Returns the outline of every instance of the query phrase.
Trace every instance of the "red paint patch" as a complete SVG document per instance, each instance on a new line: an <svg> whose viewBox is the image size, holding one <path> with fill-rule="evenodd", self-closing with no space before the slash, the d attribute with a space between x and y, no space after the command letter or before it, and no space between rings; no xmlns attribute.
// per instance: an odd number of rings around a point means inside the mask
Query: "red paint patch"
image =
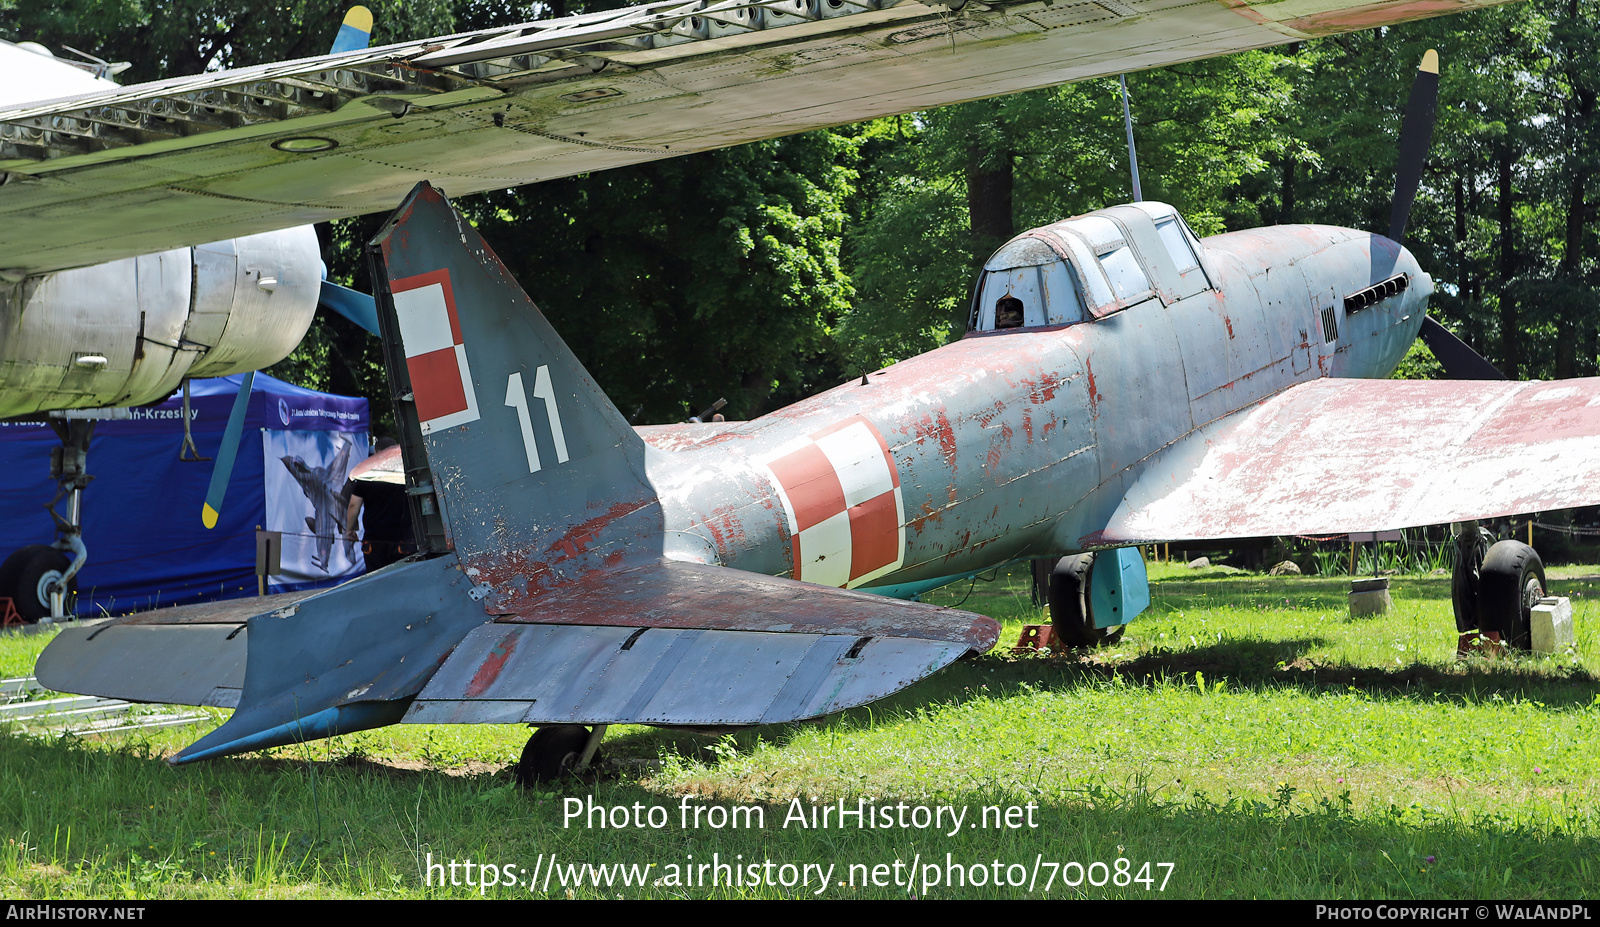
<svg viewBox="0 0 1600 927"><path fill-rule="evenodd" d="M569 559L577 556L586 551L588 545L594 541L600 532L616 520L640 510L651 504L654 500L641 500L633 502L624 502L616 503L609 507L605 513L575 526L559 539L548 547L547 551L560 550L563 555L560 559Z"/></svg>
<svg viewBox="0 0 1600 927"><path fill-rule="evenodd" d="M954 431L943 409L936 411L936 432L942 456L947 464L953 471L956 466L956 439Z"/></svg>
<svg viewBox="0 0 1600 927"><path fill-rule="evenodd" d="M519 634L512 632L503 637L484 660L465 689L465 697L472 698L480 696L494 683L504 668L505 664L516 648Z"/></svg>

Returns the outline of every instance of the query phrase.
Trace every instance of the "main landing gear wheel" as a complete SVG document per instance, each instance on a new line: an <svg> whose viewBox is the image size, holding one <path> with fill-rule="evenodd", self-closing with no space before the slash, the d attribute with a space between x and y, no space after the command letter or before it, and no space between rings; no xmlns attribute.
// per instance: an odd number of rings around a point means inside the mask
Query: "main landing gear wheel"
<svg viewBox="0 0 1600 927"><path fill-rule="evenodd" d="M1456 542L1456 555L1451 584L1452 602L1458 633L1463 634L1480 630L1479 595L1481 571L1490 543L1489 536L1473 524Z"/></svg>
<svg viewBox="0 0 1600 927"><path fill-rule="evenodd" d="M540 783L550 782L567 775L575 775L602 762L602 756L597 747L586 765L581 761L592 737L596 738L603 733L603 726L593 731L580 725L552 725L538 728L529 739L514 770L515 779L525 788Z"/></svg>
<svg viewBox="0 0 1600 927"><path fill-rule="evenodd" d="M1495 543L1487 552L1480 573L1478 606L1481 631L1497 632L1505 646L1512 650L1527 651L1531 644L1531 610L1544 595L1545 574L1542 562L1536 552L1525 543L1508 540Z"/></svg>
<svg viewBox="0 0 1600 927"><path fill-rule="evenodd" d="M1089 603L1089 576L1095 555L1091 552L1060 558L1049 576L1048 603L1053 630L1053 637L1067 647L1086 648L1111 645L1120 641L1124 627L1098 628L1094 626Z"/></svg>
<svg viewBox="0 0 1600 927"><path fill-rule="evenodd" d="M0 566L0 596L9 596L25 622L32 624L50 615L50 589L70 567L70 561L65 553L47 545L30 545L13 552ZM76 590L76 578L68 586L66 602L68 615L72 614L72 600Z"/></svg>

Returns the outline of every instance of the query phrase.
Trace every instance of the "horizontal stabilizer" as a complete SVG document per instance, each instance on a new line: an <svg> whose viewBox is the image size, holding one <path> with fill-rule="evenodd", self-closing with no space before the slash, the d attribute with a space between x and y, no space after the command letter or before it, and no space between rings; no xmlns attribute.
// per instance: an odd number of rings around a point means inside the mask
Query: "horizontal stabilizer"
<svg viewBox="0 0 1600 927"><path fill-rule="evenodd" d="M942 668L969 651L989 650L999 634L996 621L970 613L705 565L665 561L649 566L605 574L605 582L587 582L549 591L530 613L505 617L471 632L414 702L405 720L418 723L637 723L696 726L768 724L817 717L882 698Z"/></svg>
<svg viewBox="0 0 1600 927"><path fill-rule="evenodd" d="M639 567L610 571L544 593L530 608L499 617L500 622L603 625L608 626L802 633L900 637L958 643L975 652L986 652L998 639L999 625L992 619L974 613L699 563L659 561Z"/></svg>
<svg viewBox="0 0 1600 927"><path fill-rule="evenodd" d="M1121 546L1148 542L1296 535L1331 535L1438 524L1600 504L1600 377L1549 382L1322 379L1294 386L1259 404L1200 428L1139 465L1137 476L1105 530L1081 539L1084 546Z"/></svg>
<svg viewBox="0 0 1600 927"><path fill-rule="evenodd" d="M210 624L164 625L118 625L64 630L41 657L35 671L40 683L52 691L117 698L129 701L235 708L243 685L247 651L245 627Z"/></svg>
<svg viewBox="0 0 1600 927"><path fill-rule="evenodd" d="M773 724L821 716L882 698L948 665L968 650L963 644L922 640L811 634L600 627L493 624L474 630L412 705L404 720L414 723L628 723L697 726Z"/></svg>
<svg viewBox="0 0 1600 927"><path fill-rule="evenodd" d="M247 652L246 624L253 616L270 614L312 594L306 591L257 598L184 606L143 613L112 622L63 629L40 656L35 671L41 684L53 691L116 698L130 701L234 708L243 684Z"/></svg>

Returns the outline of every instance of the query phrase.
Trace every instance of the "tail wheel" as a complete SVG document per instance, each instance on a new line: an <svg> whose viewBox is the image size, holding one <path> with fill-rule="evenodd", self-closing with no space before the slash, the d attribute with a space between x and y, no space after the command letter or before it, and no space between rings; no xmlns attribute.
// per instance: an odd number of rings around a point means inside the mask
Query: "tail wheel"
<svg viewBox="0 0 1600 927"><path fill-rule="evenodd" d="M579 762L591 735L590 730L580 725L553 725L538 728L529 739L514 770L518 783L526 788L541 783L549 782L580 772ZM590 762L591 767L602 762L600 750L596 751Z"/></svg>
<svg viewBox="0 0 1600 927"><path fill-rule="evenodd" d="M1546 578L1542 561L1534 550L1525 543L1507 540L1498 542L1488 549L1480 573L1478 602L1481 631L1499 633L1502 643L1514 650L1528 650L1531 642L1530 622L1532 609L1544 595Z"/></svg>
<svg viewBox="0 0 1600 927"><path fill-rule="evenodd" d="M26 622L33 623L51 615L49 589L70 568L70 560L65 553L47 545L31 545L13 552L0 566L0 596L11 596L18 612ZM76 589L76 577L68 586L64 605L67 614L72 614Z"/></svg>
<svg viewBox="0 0 1600 927"><path fill-rule="evenodd" d="M1050 575L1048 590L1048 602L1054 637L1067 647L1086 648L1111 645L1120 641L1124 627L1095 628L1089 605L1089 576L1095 555L1091 552L1060 558Z"/></svg>

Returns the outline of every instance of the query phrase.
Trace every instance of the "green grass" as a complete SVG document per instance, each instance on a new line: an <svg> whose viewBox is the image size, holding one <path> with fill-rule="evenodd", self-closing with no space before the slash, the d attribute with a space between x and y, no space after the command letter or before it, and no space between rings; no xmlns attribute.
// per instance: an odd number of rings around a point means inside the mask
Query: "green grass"
<svg viewBox="0 0 1600 927"><path fill-rule="evenodd" d="M1022 622L1036 620L1022 572L939 591L929 599L994 615L1006 624L1000 649L960 663L891 699L819 723L751 730L720 739L642 728L613 728L603 776L522 793L505 773L527 737L522 727L403 726L172 770L160 760L204 732L201 728L95 740L0 733L0 894L28 897L458 897L481 889L424 884L427 863L470 860L531 870L549 861L653 865L647 886L487 887L489 897L794 897L817 887L675 885L668 865L765 862L836 866L825 897L1029 897L1029 886L993 885L1041 869L1033 897L1569 898L1593 896L1600 881L1600 638L1595 600L1600 568L1551 570L1553 591L1573 598L1579 646L1558 657L1455 661L1447 576L1394 577L1395 608L1382 618L1349 619L1343 578L1271 578L1152 564L1155 604L1118 646L1092 654L1010 655ZM783 826L792 808L836 807L839 801L966 808L968 825L953 835L929 829ZM564 801L590 798L602 805L660 809L665 828L563 826ZM1125 884L1096 887L1068 866L1045 892L1050 863L1116 864L1127 859ZM873 885L871 866L882 865L883 882L913 861L936 864L940 885ZM704 822L707 809L762 808L765 827L714 829ZM0 638L0 668L33 658L34 639ZM1018 827L970 827L985 807L1019 809ZM985 885L946 886L947 861L982 868ZM702 827L681 827L683 805L702 809Z"/></svg>

